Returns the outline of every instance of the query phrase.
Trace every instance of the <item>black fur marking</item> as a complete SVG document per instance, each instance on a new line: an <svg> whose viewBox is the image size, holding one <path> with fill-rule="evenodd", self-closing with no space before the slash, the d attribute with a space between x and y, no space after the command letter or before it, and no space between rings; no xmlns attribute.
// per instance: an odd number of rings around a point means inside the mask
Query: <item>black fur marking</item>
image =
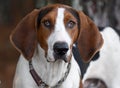
<svg viewBox="0 0 120 88"><path fill-rule="evenodd" d="M94 56L92 59L92 61L96 61L100 56L100 51L98 51Z"/></svg>
<svg viewBox="0 0 120 88"><path fill-rule="evenodd" d="M73 47L72 51L75 59L77 62L81 70L81 77L83 78L85 73L86 73L87 70L89 66L90 62L87 63L83 62L82 58L81 60L81 56L78 49L77 44L76 47ZM100 51L99 50L91 60L93 61L97 61L95 60L99 59L100 55Z"/></svg>
<svg viewBox="0 0 120 88"><path fill-rule="evenodd" d="M49 7L51 8L46 8L41 10L39 13L37 20L37 28L39 28L41 20L46 14L53 10L53 7Z"/></svg>
<svg viewBox="0 0 120 88"><path fill-rule="evenodd" d="M81 70L81 76L83 79L84 75L85 74L90 62L88 63L83 62L82 58L81 60L81 54L80 56L79 50L76 44L76 47L73 47L72 51L75 59L77 62Z"/></svg>
<svg viewBox="0 0 120 88"><path fill-rule="evenodd" d="M105 30L103 29L106 27L99 27L98 25L98 28L100 32Z"/></svg>

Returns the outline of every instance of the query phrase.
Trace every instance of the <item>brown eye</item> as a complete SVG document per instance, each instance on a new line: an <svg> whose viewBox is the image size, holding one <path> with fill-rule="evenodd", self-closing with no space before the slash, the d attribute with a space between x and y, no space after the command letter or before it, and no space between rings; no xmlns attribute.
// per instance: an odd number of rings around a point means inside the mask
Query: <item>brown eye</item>
<svg viewBox="0 0 120 88"><path fill-rule="evenodd" d="M51 27L51 24L49 20L44 20L46 21L43 21L44 26L48 28Z"/></svg>
<svg viewBox="0 0 120 88"><path fill-rule="evenodd" d="M75 26L75 22L70 20L67 24L67 28L73 28Z"/></svg>

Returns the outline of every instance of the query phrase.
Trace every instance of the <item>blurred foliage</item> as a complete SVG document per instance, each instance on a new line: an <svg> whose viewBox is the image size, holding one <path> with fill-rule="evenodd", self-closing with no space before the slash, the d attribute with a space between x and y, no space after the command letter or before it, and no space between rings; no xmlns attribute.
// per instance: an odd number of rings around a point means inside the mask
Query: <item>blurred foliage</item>
<svg viewBox="0 0 120 88"><path fill-rule="evenodd" d="M120 30L119 26L120 28L120 9L117 8L120 8L120 1L118 0L80 0L80 5L82 5L83 9L84 12L93 19L98 26L104 26L102 27L109 26L110 26L114 28L119 28Z"/></svg>
<svg viewBox="0 0 120 88"><path fill-rule="evenodd" d="M38 7L39 8L49 4L53 4L57 3L69 5L71 6L72 4L72 0L36 0L36 7Z"/></svg>
<svg viewBox="0 0 120 88"><path fill-rule="evenodd" d="M82 9L86 15L87 14L89 16L95 21L98 26L111 26L115 28L118 26L119 28L120 22L120 18L119 13L118 13L120 9L119 9L116 11L117 8L120 8L120 1L118 0L0 0L0 25L7 25L16 24L17 20L18 21L29 12L35 8L40 8L46 5L51 4L59 3L68 5L73 6L73 8L80 10Z"/></svg>
<svg viewBox="0 0 120 88"><path fill-rule="evenodd" d="M4 26L7 25L14 25L12 24L16 23L16 21L20 20L20 19L34 8L35 8L35 2L32 0L0 0L0 25Z"/></svg>

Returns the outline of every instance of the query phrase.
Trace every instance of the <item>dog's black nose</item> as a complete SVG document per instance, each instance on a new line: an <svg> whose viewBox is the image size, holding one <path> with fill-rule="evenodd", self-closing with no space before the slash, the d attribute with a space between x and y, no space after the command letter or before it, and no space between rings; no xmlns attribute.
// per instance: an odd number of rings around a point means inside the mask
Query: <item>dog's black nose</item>
<svg viewBox="0 0 120 88"><path fill-rule="evenodd" d="M67 43L63 42L56 42L53 47L54 51L54 53L60 56L62 56L66 54L69 48Z"/></svg>

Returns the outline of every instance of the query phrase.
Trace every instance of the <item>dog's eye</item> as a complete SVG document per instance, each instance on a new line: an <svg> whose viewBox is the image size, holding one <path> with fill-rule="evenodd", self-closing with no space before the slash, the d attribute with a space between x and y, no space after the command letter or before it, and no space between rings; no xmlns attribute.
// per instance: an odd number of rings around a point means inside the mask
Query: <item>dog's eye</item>
<svg viewBox="0 0 120 88"><path fill-rule="evenodd" d="M75 22L71 20L69 22L68 20L67 27L67 28L71 28L70 29L74 27L75 26Z"/></svg>
<svg viewBox="0 0 120 88"><path fill-rule="evenodd" d="M48 20L44 20L46 21L43 21L44 26L48 28L51 27L51 22Z"/></svg>

